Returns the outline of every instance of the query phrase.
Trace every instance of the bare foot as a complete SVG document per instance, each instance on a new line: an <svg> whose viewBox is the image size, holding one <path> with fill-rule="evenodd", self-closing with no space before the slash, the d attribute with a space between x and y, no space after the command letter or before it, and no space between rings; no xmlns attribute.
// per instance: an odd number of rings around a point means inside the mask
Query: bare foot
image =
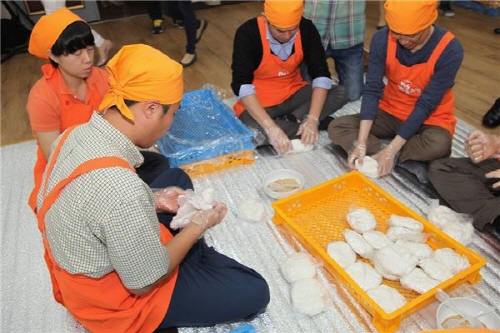
<svg viewBox="0 0 500 333"><path fill-rule="evenodd" d="M103 44L99 47L97 47L98 54L99 58L97 65L98 67L101 66L105 65L108 59L109 54L113 46L113 42L110 40L105 39Z"/></svg>

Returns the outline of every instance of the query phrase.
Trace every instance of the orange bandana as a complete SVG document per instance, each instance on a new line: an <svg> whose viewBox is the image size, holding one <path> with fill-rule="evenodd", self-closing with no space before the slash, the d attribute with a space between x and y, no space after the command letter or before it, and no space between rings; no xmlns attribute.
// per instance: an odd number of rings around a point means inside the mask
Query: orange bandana
<svg viewBox="0 0 500 333"><path fill-rule="evenodd" d="M269 23L278 28L283 29L287 29L296 27L300 22L303 12L303 0L288 1L278 0L266 0L264 4L264 14Z"/></svg>
<svg viewBox="0 0 500 333"><path fill-rule="evenodd" d="M50 14L42 16L34 26L30 37L28 49L29 53L42 59L49 59L49 52L66 27L72 23L78 21L83 21L80 17L75 14L65 7L63 7Z"/></svg>
<svg viewBox="0 0 500 333"><path fill-rule="evenodd" d="M112 106L116 106L124 117L134 121L134 117L130 109L125 104L124 100L128 100L136 102L143 102L155 100L164 105L169 105L177 103L182 99L183 91L183 87L182 66L161 52L147 45L142 44L126 45L109 61L106 67L109 74L108 78L110 87L99 106L99 110L104 111Z"/></svg>
<svg viewBox="0 0 500 333"><path fill-rule="evenodd" d="M384 5L386 12L386 20L391 30L399 34L410 35L417 33L427 28L434 23L438 16L437 8L438 4L438 0L422 0L418 1L398 0L387 0Z"/></svg>

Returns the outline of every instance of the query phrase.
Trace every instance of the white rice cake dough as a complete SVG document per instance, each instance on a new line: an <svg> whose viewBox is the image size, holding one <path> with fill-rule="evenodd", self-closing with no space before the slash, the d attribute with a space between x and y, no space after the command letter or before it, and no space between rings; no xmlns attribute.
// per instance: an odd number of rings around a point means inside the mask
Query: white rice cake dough
<svg viewBox="0 0 500 333"><path fill-rule="evenodd" d="M415 255L420 259L422 259L427 258L432 256L434 251L429 245L425 243L413 242L401 240L397 240L396 243L397 244L409 250L409 252L413 253Z"/></svg>
<svg viewBox="0 0 500 333"><path fill-rule="evenodd" d="M344 237L346 241L356 253L365 258L369 259L373 256L374 250L372 246L358 233L347 228L344 232Z"/></svg>
<svg viewBox="0 0 500 333"><path fill-rule="evenodd" d="M371 230L374 230L376 226L376 220L374 216L371 212L366 209L360 208L356 209L352 209L347 215L347 219L348 223L352 229L361 234Z"/></svg>
<svg viewBox="0 0 500 333"><path fill-rule="evenodd" d="M304 145L301 140L302 139L293 139L292 141L291 139L292 149L290 152L291 153L297 153L306 152L312 150L314 147L314 145Z"/></svg>
<svg viewBox="0 0 500 333"><path fill-rule="evenodd" d="M422 232L424 228L423 224L416 220L412 218L400 216L398 215L392 214L389 218L389 225L392 227L401 227L412 230L418 232Z"/></svg>
<svg viewBox="0 0 500 333"><path fill-rule="evenodd" d="M262 222L266 220L267 214L266 209L263 203L257 200L253 199L247 199L240 202L239 207L239 215L241 218L255 222Z"/></svg>
<svg viewBox="0 0 500 333"><path fill-rule="evenodd" d="M353 264L356 260L356 254L353 250L350 245L345 242L341 241L330 242L327 246L327 252L331 258L335 260L342 268L346 268Z"/></svg>
<svg viewBox="0 0 500 333"><path fill-rule="evenodd" d="M393 288L383 284L373 289L367 291L368 296L380 306L385 312L389 314L395 311L405 305L407 301L404 296L400 294L397 290Z"/></svg>
<svg viewBox="0 0 500 333"><path fill-rule="evenodd" d="M455 223L459 218L459 214L454 211L448 207L440 205L429 210L427 215L427 219L441 229L445 228L449 223Z"/></svg>
<svg viewBox="0 0 500 333"><path fill-rule="evenodd" d="M413 269L410 273L400 278L400 283L403 287L414 291L418 293L422 294L428 291L438 285L440 281L433 279L421 269L417 267L417 268Z"/></svg>
<svg viewBox="0 0 500 333"><path fill-rule="evenodd" d="M371 230L373 231L368 231L364 233L363 233L362 237L376 250L383 248L392 244L393 244L391 240L383 233L379 231Z"/></svg>
<svg viewBox="0 0 500 333"><path fill-rule="evenodd" d="M416 231L402 227L394 226L395 227L391 227L387 230L386 234L389 239L394 242L398 240L403 240L415 242L419 242L423 243L427 241L428 235L421 232Z"/></svg>
<svg viewBox="0 0 500 333"><path fill-rule="evenodd" d="M436 250L435 250L433 254L433 258L447 267L454 274L455 274L464 270L471 266L467 258L457 253L451 248L441 248Z"/></svg>
<svg viewBox="0 0 500 333"><path fill-rule="evenodd" d="M361 261L358 261L351 265L345 270L348 275L365 291L378 287L382 281L382 277L380 273L371 266Z"/></svg>
<svg viewBox="0 0 500 333"><path fill-rule="evenodd" d="M384 277L390 280L397 280L401 277L411 272L417 265L419 261L418 257L413 254L406 248L397 244L393 244L391 245L376 251L372 260L375 267Z"/></svg>
<svg viewBox="0 0 500 333"><path fill-rule="evenodd" d="M450 269L434 258L431 257L420 260L419 265L425 272L430 277L441 282L442 282L454 276Z"/></svg>
<svg viewBox="0 0 500 333"><path fill-rule="evenodd" d="M298 252L288 257L285 262L281 266L281 271L285 279L290 283L303 279L311 278L315 277L316 273L316 268L317 264L310 255L304 252Z"/></svg>
<svg viewBox="0 0 500 333"><path fill-rule="evenodd" d="M441 230L458 242L464 245L469 245L472 241L472 237L474 232L474 228L472 224L467 222L456 221L455 223L449 223Z"/></svg>
<svg viewBox="0 0 500 333"><path fill-rule="evenodd" d="M315 279L303 279L292 283L291 296L293 307L301 313L310 316L314 316L322 312L326 309L328 301L328 294L322 285Z"/></svg>
<svg viewBox="0 0 500 333"><path fill-rule="evenodd" d="M355 160L355 168L360 172L366 176L372 178L379 178L378 162L376 160L369 156L365 156L361 165L360 164L358 159Z"/></svg>

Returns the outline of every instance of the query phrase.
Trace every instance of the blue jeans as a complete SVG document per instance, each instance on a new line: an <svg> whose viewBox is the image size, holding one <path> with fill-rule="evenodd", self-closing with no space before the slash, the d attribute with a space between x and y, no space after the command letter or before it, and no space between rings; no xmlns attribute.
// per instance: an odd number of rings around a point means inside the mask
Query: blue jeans
<svg viewBox="0 0 500 333"><path fill-rule="evenodd" d="M347 49L343 49L333 50L330 46L325 50L326 58L331 57L334 61L334 65L339 78L339 84L345 87L349 101L358 100L361 96L364 87L363 72L363 55L364 51L363 47L363 43L362 43Z"/></svg>

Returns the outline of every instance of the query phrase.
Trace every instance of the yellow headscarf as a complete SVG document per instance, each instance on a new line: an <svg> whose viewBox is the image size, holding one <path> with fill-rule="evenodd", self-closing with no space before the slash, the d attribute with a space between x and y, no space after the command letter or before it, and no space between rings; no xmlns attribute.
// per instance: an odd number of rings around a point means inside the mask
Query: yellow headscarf
<svg viewBox="0 0 500 333"><path fill-rule="evenodd" d="M300 22L303 12L303 7L304 5L303 0L286 1L280 0L266 0L264 4L264 14L268 21L274 26L281 29L288 29L297 26Z"/></svg>
<svg viewBox="0 0 500 333"><path fill-rule="evenodd" d="M48 51L50 50L67 26L76 21L84 21L78 16L65 7L63 7L50 14L42 16L34 26L30 37L28 50L30 54L34 55L42 59L49 59Z"/></svg>
<svg viewBox="0 0 500 333"><path fill-rule="evenodd" d="M422 0L418 1L398 0L387 0L384 5L386 12L386 20L390 29L398 34L411 35L423 30L427 28L434 23L438 16L437 8L438 4L438 0Z"/></svg>
<svg viewBox="0 0 500 333"><path fill-rule="evenodd" d="M134 120L134 116L128 107L124 104L124 99L137 102L145 102L151 100L155 100L164 105L170 105L178 102L182 99L183 91L183 87L182 66L158 50L143 44L126 45L109 61L106 67L109 74L109 79L110 88L99 105L99 110L104 111L112 106L116 106L122 114L130 120Z"/></svg>

